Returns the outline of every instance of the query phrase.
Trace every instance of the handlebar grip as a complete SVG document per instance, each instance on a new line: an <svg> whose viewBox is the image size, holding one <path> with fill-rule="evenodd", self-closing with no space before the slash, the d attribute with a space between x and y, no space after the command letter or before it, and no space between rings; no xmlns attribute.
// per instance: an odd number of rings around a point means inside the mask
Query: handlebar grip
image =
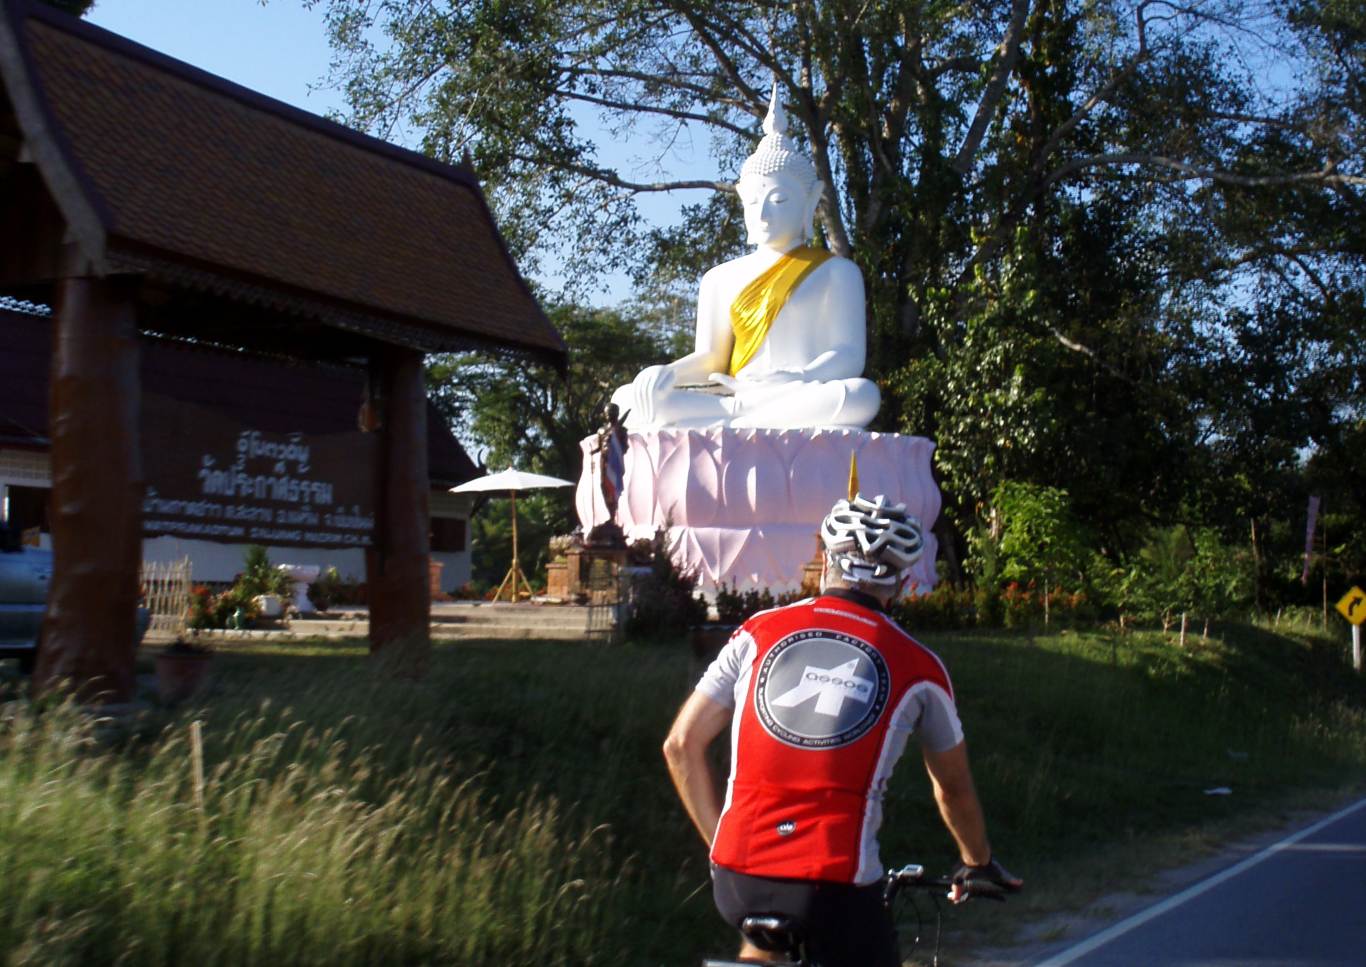
<svg viewBox="0 0 1366 967"><path fill-rule="evenodd" d="M986 880L970 880L958 885L961 891L969 897L987 899L1002 902L1006 902L1006 890L996 883Z"/></svg>

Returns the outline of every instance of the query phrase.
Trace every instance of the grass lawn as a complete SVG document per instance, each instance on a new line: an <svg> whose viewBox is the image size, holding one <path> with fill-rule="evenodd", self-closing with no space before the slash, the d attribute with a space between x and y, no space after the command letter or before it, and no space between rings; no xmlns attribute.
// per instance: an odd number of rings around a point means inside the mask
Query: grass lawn
<svg viewBox="0 0 1366 967"><path fill-rule="evenodd" d="M675 800L658 749L672 716L699 672L681 643L605 645L507 642L437 645L425 679L394 678L357 643L235 646L219 650L212 686L192 707L155 712L139 726L111 732L60 706L37 712L12 694L0 708L0 956L9 964L698 964L704 954L732 953L735 941L710 908L704 851ZM992 837L999 856L1030 883L1026 897L1005 907L953 910L947 948L991 938L1048 910L1075 905L1113 886L1123 872L1173 862L1310 797L1337 795L1366 781L1366 686L1345 664L1341 642L1232 625L1182 651L1158 633L1065 632L1046 636L982 632L925 635L953 673ZM953 858L920 769L908 760L888 793L883 859L948 869ZM207 783L202 813L195 805L186 732L192 718L203 721Z"/></svg>

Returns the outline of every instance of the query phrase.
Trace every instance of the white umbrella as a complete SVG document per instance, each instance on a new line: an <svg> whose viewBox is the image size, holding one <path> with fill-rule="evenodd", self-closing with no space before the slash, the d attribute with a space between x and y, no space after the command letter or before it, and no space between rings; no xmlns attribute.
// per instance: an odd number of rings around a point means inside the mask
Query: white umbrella
<svg viewBox="0 0 1366 967"><path fill-rule="evenodd" d="M451 492L507 492L511 499L512 527L512 561L508 572L495 593L494 601L498 600L504 589L510 584L510 600L516 602L518 593L517 584L519 578L530 596L530 584L519 566L516 503L516 493L520 490L573 486L573 482L554 477L520 471L510 468L501 472L474 479L451 489Z"/></svg>

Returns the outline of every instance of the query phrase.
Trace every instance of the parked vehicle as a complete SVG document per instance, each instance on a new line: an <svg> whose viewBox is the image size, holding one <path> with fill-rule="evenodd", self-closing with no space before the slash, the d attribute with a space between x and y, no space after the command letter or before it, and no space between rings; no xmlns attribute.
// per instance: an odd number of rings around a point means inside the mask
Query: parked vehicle
<svg viewBox="0 0 1366 967"><path fill-rule="evenodd" d="M23 546L15 532L0 524L0 658L18 658L22 672L31 674L36 660L37 646L45 612L47 595L53 572L52 551ZM139 645L150 624L150 615L146 608L138 607L134 633Z"/></svg>
<svg viewBox="0 0 1366 967"><path fill-rule="evenodd" d="M51 581L53 566L52 551L20 545L16 534L0 526L0 658L18 657L24 672L31 672L36 656L37 641L43 620L48 587Z"/></svg>

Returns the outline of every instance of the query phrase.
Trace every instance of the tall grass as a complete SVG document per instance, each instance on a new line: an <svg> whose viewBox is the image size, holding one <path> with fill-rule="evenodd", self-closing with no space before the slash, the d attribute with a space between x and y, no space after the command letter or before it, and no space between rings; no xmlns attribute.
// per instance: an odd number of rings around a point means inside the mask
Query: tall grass
<svg viewBox="0 0 1366 967"><path fill-rule="evenodd" d="M107 751L92 736L92 724L69 706L51 709L39 718L12 704L0 740L0 789L7 790L0 818L0 947L14 964L352 963L594 964L609 932L601 900L615 888L608 832L568 821L553 797L533 790L505 801L490 796L478 776L456 781L436 756L409 749L410 767L392 776L377 771L372 750L351 751L339 728L309 726L287 716L265 715L233 722L206 783L203 811L194 805L184 729L171 727L142 750Z"/></svg>
<svg viewBox="0 0 1366 967"><path fill-rule="evenodd" d="M701 671L680 644L591 645L522 643L441 645L420 682L388 677L357 646L261 646L220 652L214 684L196 708L161 712L133 731L110 735L68 706L37 711L19 699L4 705L0 725L0 959L10 963L362 963L684 965L733 948L733 938L710 906L705 852L674 797L658 750L669 720ZM1155 861L1156 846L1194 848L1240 822L1279 810L1298 790L1338 790L1366 779L1366 688L1344 663L1340 643L1238 625L1181 650L1160 634L937 634L926 638L951 667L996 850L1030 885L1024 901L988 911L1000 923L1027 919L1046 906L1072 903ZM883 859L948 867L954 856L913 755L898 771L888 795ZM203 720L206 768L205 809L196 809L189 768L187 723ZM981 929L980 912L954 910L954 922L969 932ZM1232 796L1204 795L1222 785Z"/></svg>

